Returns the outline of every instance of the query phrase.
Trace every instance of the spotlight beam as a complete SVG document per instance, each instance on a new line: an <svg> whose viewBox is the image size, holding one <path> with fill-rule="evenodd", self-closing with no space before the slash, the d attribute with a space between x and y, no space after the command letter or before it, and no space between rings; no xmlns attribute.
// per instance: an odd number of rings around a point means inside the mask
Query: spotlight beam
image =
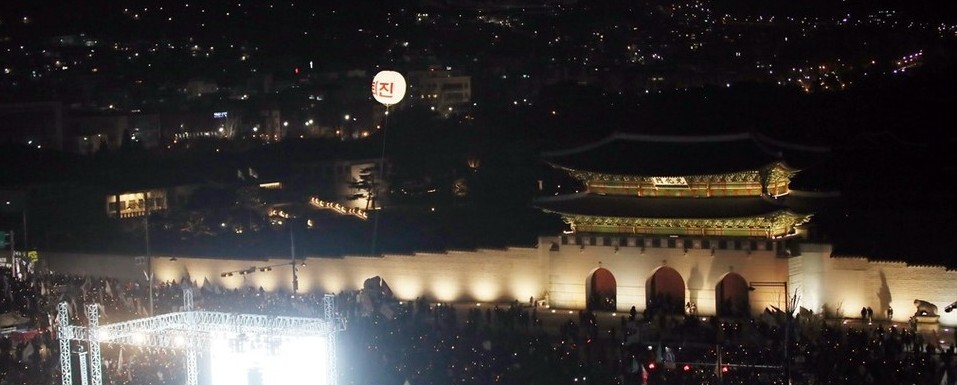
<svg viewBox="0 0 957 385"><path fill-rule="evenodd" d="M187 311L164 314L146 318L112 324L100 325L93 319L87 327L69 325L69 307L65 301L58 305L58 320L57 333L61 346L68 345L72 340L98 345L104 343L141 347L171 349L185 352L187 360L198 351L211 352L218 341L234 336L244 335L251 339L262 341L284 341L302 357L314 356L301 350L317 346L325 358L321 363L323 374L320 379L322 384L335 385L337 380L335 349L335 334L344 329L344 325L334 312L334 296L328 293L323 299L325 318L292 317L200 311ZM72 377L64 375L62 379L62 385L72 385ZM61 360L63 369L69 373L69 360ZM90 360L99 360L99 349L94 356ZM298 343L294 341L312 341L306 344ZM93 385L101 385L100 381L94 381ZM98 305L88 303L87 308ZM195 377L189 383L196 384ZM284 365L281 359L277 365ZM189 375L196 375L194 370Z"/></svg>

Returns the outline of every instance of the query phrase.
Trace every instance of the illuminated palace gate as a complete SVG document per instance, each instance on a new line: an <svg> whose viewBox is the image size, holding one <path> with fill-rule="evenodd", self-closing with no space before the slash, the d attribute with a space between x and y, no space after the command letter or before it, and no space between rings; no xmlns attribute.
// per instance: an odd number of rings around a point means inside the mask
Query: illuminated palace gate
<svg viewBox="0 0 957 385"><path fill-rule="evenodd" d="M617 284L613 274L605 268L598 268L589 276L586 288L587 304L587 309L592 310L597 310L614 311L616 308L617 294Z"/></svg>
<svg viewBox="0 0 957 385"><path fill-rule="evenodd" d="M735 273L728 273L725 277L721 279L715 287L717 316L726 317L745 317L750 314L749 297L748 292L749 284L743 277Z"/></svg>
<svg viewBox="0 0 957 385"><path fill-rule="evenodd" d="M646 309L651 309L657 312L662 312L666 314L683 314L685 301L685 285L681 276L674 268L663 266L656 270L646 282Z"/></svg>
<svg viewBox="0 0 957 385"><path fill-rule="evenodd" d="M683 306L685 286L682 278L677 271L669 267L661 267L654 272L647 282L646 290L647 298L646 307L658 311L662 311L669 314L680 313L686 310ZM716 315L723 317L745 317L750 314L749 289L750 285L741 275L732 272L726 274L715 286ZM616 311L617 285L614 275L607 269L600 267L592 271L586 280L587 309L593 310Z"/></svg>
<svg viewBox="0 0 957 385"><path fill-rule="evenodd" d="M337 332L343 330L341 320L336 317L334 310L334 295L328 294L323 298L324 318L276 317L261 315L192 311L192 291L187 288L184 292L184 311L106 325L98 325L98 305L94 303L84 306L88 322L86 327L69 325L69 307L65 301L58 304L57 327L63 385L72 385L71 341L84 342L89 346L89 352L79 351L81 384L98 385L102 385L101 343L184 351L187 385L198 385L197 353L201 350L210 353L213 385L255 383L265 385L273 384L314 383L326 385L335 385L337 380L335 345ZM244 373L238 370L244 366L254 365L255 379L243 378ZM302 372L307 368L315 368L307 373Z"/></svg>

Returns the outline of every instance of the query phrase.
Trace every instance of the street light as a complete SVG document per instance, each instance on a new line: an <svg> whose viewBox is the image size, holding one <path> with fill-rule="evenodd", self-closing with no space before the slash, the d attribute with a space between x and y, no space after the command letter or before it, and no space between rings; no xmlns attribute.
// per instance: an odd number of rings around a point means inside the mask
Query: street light
<svg viewBox="0 0 957 385"><path fill-rule="evenodd" d="M789 354L790 348L790 330L792 326L792 316L794 309L794 307L789 298L788 293L788 285L787 281L782 281L760 282L756 281L754 282L750 282L748 289L750 291L755 291L757 287L783 287L784 291L785 307L784 305L785 315L785 335L784 354L785 358L784 367L787 384L791 385L790 358Z"/></svg>
<svg viewBox="0 0 957 385"><path fill-rule="evenodd" d="M250 266L244 269L228 271L220 273L221 278L231 277L237 275L243 276L259 272L271 272L275 267L288 266L292 266L293 290L294 296L297 292L298 288L298 277L297 273L298 267L306 266L305 262L297 262L294 257L290 262L287 262L262 266Z"/></svg>
<svg viewBox="0 0 957 385"><path fill-rule="evenodd" d="M755 291L759 287L781 287L784 289L785 303L785 310L789 312L793 311L789 302L788 293L788 283L785 281L754 281L749 283L748 291Z"/></svg>
<svg viewBox="0 0 957 385"><path fill-rule="evenodd" d="M292 284L293 296L297 296L299 283L298 280L298 267L305 266L306 262L297 263L295 252L295 244L293 232L290 227L290 250L291 258L290 262L281 263L263 266L253 266L243 269L224 272L221 273L221 277L231 277L236 274L243 275L252 274L257 272L265 272L272 271L274 267L277 267L289 265L292 269Z"/></svg>

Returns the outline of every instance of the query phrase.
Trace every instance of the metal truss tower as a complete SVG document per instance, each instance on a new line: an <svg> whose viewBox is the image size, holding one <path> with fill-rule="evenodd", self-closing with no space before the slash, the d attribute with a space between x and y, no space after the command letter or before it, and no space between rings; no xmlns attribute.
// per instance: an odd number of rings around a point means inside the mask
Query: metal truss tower
<svg viewBox="0 0 957 385"><path fill-rule="evenodd" d="M61 381L63 385L72 385L72 374L71 347L70 341L75 337L69 333L73 330L68 327L69 323L69 306L67 302L62 302L57 305L57 325L58 323L57 337L59 341L60 349L61 377Z"/></svg>
<svg viewBox="0 0 957 385"><path fill-rule="evenodd" d="M335 312L334 295L326 295L323 299L325 319L313 318L274 316L201 311L192 311L192 292L187 288L184 292L184 306L182 311L106 325L98 325L98 304L86 304L88 327L69 325L69 306L65 301L58 304L57 329L60 346L60 359L63 385L72 385L72 370L70 352L71 341L80 341L90 343L89 359L91 363L90 385L102 385L101 354L98 344L105 343L151 348L159 348L185 351L186 357L187 385L198 385L197 352L209 348L213 334L232 333L263 336L267 338L298 337L324 337L328 344L328 372L327 385L337 385L336 356L336 341L335 334L344 329L342 321Z"/></svg>
<svg viewBox="0 0 957 385"><path fill-rule="evenodd" d="M98 304L92 303L85 306L86 313L89 327L88 339L89 343L90 365L90 375L91 381L94 385L98 385L102 384L102 371L100 346L98 340L100 331L99 324L99 319Z"/></svg>
<svg viewBox="0 0 957 385"><path fill-rule="evenodd" d="M186 360L185 364L187 375L187 381L186 385L198 385L197 351L194 349L188 349L186 352ZM183 288L183 298L184 302L183 311L188 312L193 311L193 291L189 288Z"/></svg>
<svg viewBox="0 0 957 385"><path fill-rule="evenodd" d="M335 311L335 294L325 294L323 298L324 318L334 329L326 336L328 357L328 384L336 384L338 376L337 367L337 348L336 333L340 331L344 330L344 325Z"/></svg>

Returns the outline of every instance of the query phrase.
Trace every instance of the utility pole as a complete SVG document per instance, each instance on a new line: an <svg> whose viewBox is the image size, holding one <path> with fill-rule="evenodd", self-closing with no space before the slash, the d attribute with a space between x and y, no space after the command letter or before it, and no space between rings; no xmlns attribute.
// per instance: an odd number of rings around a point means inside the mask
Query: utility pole
<svg viewBox="0 0 957 385"><path fill-rule="evenodd" d="M791 370L790 343L791 339L790 335L793 324L793 319L792 315L795 309L789 298L788 285L787 281L784 281L784 285L786 305L786 326L787 328L785 332L785 368L787 385L791 385Z"/></svg>
<svg viewBox="0 0 957 385"><path fill-rule="evenodd" d="M22 213L23 239L23 246L24 251L28 251L27 225L27 220L26 203L24 203L24 207L21 209Z"/></svg>
<svg viewBox="0 0 957 385"><path fill-rule="evenodd" d="M10 249L11 261L13 266L11 271L14 279L18 279L19 265L16 254L15 239L15 234L13 230L9 230L10 244Z"/></svg>
<svg viewBox="0 0 957 385"><path fill-rule="evenodd" d="M293 296L297 295L298 287L298 283L297 266L295 252L295 245L293 229L292 223L290 223L290 234L291 256L292 276L293 280L292 282Z"/></svg>
<svg viewBox="0 0 957 385"><path fill-rule="evenodd" d="M149 206L149 196L148 191L143 193L144 197L144 206L145 210L144 217L145 251L147 262L148 293L149 297L148 301L149 305L149 316L152 317L154 313L153 284L152 279L153 281L152 260L150 250L149 223L149 215L150 211Z"/></svg>

